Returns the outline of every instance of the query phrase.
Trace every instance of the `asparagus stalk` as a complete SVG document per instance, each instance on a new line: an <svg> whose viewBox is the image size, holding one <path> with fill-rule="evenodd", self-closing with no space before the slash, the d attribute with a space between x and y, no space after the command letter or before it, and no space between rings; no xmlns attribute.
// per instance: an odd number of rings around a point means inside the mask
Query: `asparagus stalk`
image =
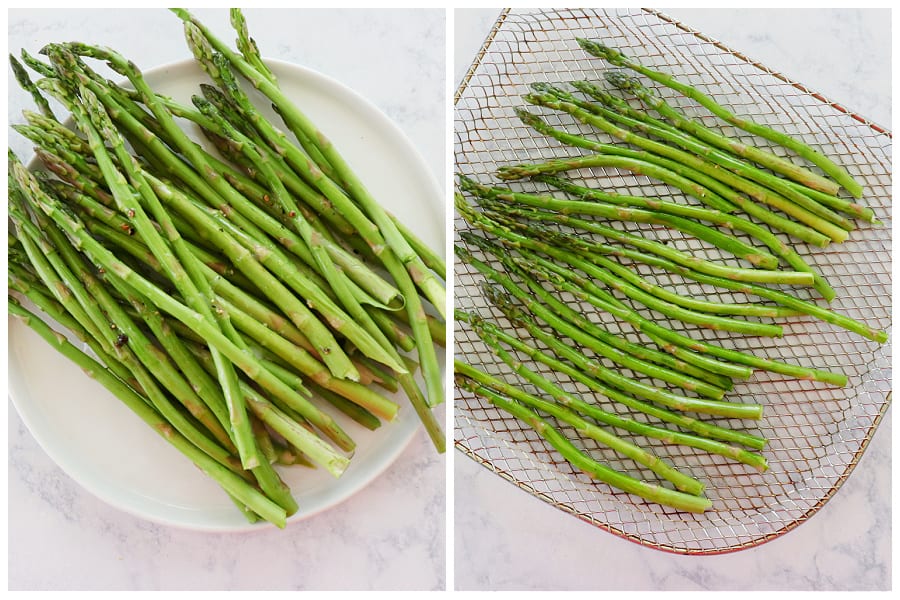
<svg viewBox="0 0 900 600"><path fill-rule="evenodd" d="M43 114L51 118L56 118L45 97L41 94L39 89L35 86L23 65L10 53L9 58L11 67L17 82L24 90L28 92Z"/></svg>
<svg viewBox="0 0 900 600"><path fill-rule="evenodd" d="M67 213L57 201L43 192L31 174L19 164L14 164L13 176L32 204L38 207L60 227L78 248L82 249L95 263L103 267L109 277L117 277L145 296L156 306L184 324L222 352L240 369L270 393L277 396L288 404L304 405L307 401L263 368L254 357L232 342L215 327L206 321L202 316L174 298L135 271L87 234L83 224L75 217ZM335 423L324 420L319 427L344 449L352 449L355 445Z"/></svg>
<svg viewBox="0 0 900 600"><path fill-rule="evenodd" d="M630 379L611 369L605 368L598 373L608 382L627 392L636 394L668 407L684 411L714 414L736 418L760 418L763 409L758 405L744 405L703 398L680 396L659 388ZM473 266L489 279L499 284L513 295L534 314L562 335L566 336L599 352L596 342L589 336L584 334L577 328L566 323L532 300L529 294L514 284L509 277L501 274L464 251L461 247L457 247L462 259ZM664 380L668 379L677 380L677 376L670 377L662 370L648 366L642 371ZM685 383L683 375L681 387L689 389L694 383Z"/></svg>
<svg viewBox="0 0 900 600"><path fill-rule="evenodd" d="M226 314L212 310L213 295L204 276L200 272L199 262L195 255L188 249L158 198L143 176L141 168L125 148L124 140L112 123L99 100L91 91L82 86L79 90L83 105L69 103L76 121L85 135L120 210L130 215L145 242L190 307L201 315L210 325L217 325L226 336L239 343L240 338L230 325ZM213 356L229 413L231 427L242 463L249 470L261 464L257 446L251 430L245 406L239 393L237 375L232 364L219 351L213 350ZM117 169L103 143L107 142L142 200L137 202L122 173ZM142 205L146 205L165 234L165 240L153 225ZM61 67L66 58L62 52L51 51L51 60Z"/></svg>
<svg viewBox="0 0 900 600"><path fill-rule="evenodd" d="M645 131L652 131L655 136L668 141L707 160L770 189L786 200L796 204L848 231L855 228L852 222L839 215L826 206L792 187L789 180L783 179L739 159L684 132L661 127L648 120L639 126ZM633 91L648 102L657 97L653 95L635 79L617 71L605 73L607 78L615 86ZM564 92L559 96L568 98L580 107L594 113L592 106L576 101ZM722 136L724 143L736 149L741 146L740 142ZM665 103L658 110L670 115L675 110ZM748 158L753 151L760 152L755 147L747 146L752 149L749 154L742 155ZM626 117L622 121L630 125L631 118ZM780 157L766 153L780 161ZM554 90L554 94L560 95L560 90ZM604 111L597 111L600 116ZM713 131L711 135L719 135Z"/></svg>
<svg viewBox="0 0 900 600"><path fill-rule="evenodd" d="M702 495L705 486L697 480L682 473L661 458L589 422L564 406L562 402L558 404L527 394L517 394L514 399L553 417L559 422L566 423L574 427L577 434L594 440L647 467L653 472L672 483L680 491L695 495ZM505 363L513 368L520 376L536 385L557 399L576 400L560 388L518 363L489 336L482 338ZM478 371L463 364L456 364L456 373L477 380ZM484 391L484 387L470 390L477 393Z"/></svg>
<svg viewBox="0 0 900 600"><path fill-rule="evenodd" d="M488 218L483 214L476 213L467 206L461 196L457 196L456 208L470 224L496 236L503 244L520 250L524 248L543 253L567 265L576 267L593 277L598 269L595 265L570 252L558 250L540 240L521 235ZM729 377L748 378L751 374L749 368L726 364L694 352L689 345L676 350L677 344L657 344L659 347L694 365L712 373ZM714 385L722 385L714 381Z"/></svg>
<svg viewBox="0 0 900 600"><path fill-rule="evenodd" d="M640 175L645 175L667 183L713 208L725 212L733 212L736 207L716 193L686 177L684 168L678 166L676 171L648 162L628 157L608 155L592 155L575 158L557 159L538 164L530 164L511 166L503 166L497 169L497 176L504 180L512 180L544 174L553 174L566 171L598 167L611 167L625 169Z"/></svg>
<svg viewBox="0 0 900 600"><path fill-rule="evenodd" d="M787 179L782 179L704 141L688 133L649 116L620 101L616 102L587 82L573 82L572 85L606 103L615 109L610 110L592 103L580 101L556 88L552 88L551 92L574 103L584 109L602 115L608 119L652 135L703 157L740 175L772 189L788 199L808 208L814 212L822 209L817 204L826 206L855 217L863 217L867 213L859 211L860 205L812 189ZM610 78L630 84L640 85L637 81L619 72L606 74ZM726 143L737 147L741 145L739 141L723 137ZM845 220L839 224L846 229L852 229L852 223ZM816 214L827 217L831 214L824 211ZM815 192L821 196L816 197L808 192ZM817 201L810 204L810 199Z"/></svg>
<svg viewBox="0 0 900 600"><path fill-rule="evenodd" d="M217 296L217 301L231 317L237 329L263 347L273 352L324 389L331 390L362 407L366 407L384 418L392 420L398 411L398 406L358 383L333 378L321 363L304 351L310 349L299 331L291 327L289 322L269 310L259 302L228 285L216 274L207 269L207 275L217 293L223 293L251 312L245 312L223 296ZM120 248L126 247L125 242L132 239L119 233L114 229L99 227L105 237ZM286 405L308 416L308 411L317 411L311 406ZM304 390L296 378L288 382L293 390L300 391ZM284 382L283 370L273 373ZM270 370L271 363L262 362L263 367ZM318 418L312 418L312 422L319 422Z"/></svg>
<svg viewBox="0 0 900 600"><path fill-rule="evenodd" d="M659 255L698 271L709 274L741 281L749 281L761 283L804 284L813 283L813 277L810 273L757 269L748 269L727 266L705 260L640 236L617 230L599 223L571 217L564 212L549 212L545 209L554 210L561 206L569 206L566 201L556 198L516 192L509 189L480 185L468 179L461 179L461 188L469 191L481 198L485 198L532 207L534 209L520 214L534 220L555 220L559 223L597 233L607 238L622 242ZM617 208L596 204L591 207L591 214L608 218L625 220L652 219L652 215L639 211L623 211ZM503 209L511 214L511 209Z"/></svg>
<svg viewBox="0 0 900 600"><path fill-rule="evenodd" d="M640 256L631 255L635 259L652 265L661 267L671 272L683 275L701 283L713 285L738 292L753 295L773 301L798 313L812 316L883 344L887 339L887 333L867 326L863 323L812 303L775 289L750 284L744 285L726 278L708 277L677 266L666 260L657 260L646 255ZM589 198L596 196L601 199L612 198L614 201L623 197L612 196L570 184L564 180L555 178L541 179L573 193L582 194ZM627 198L629 203L636 202L643 199Z"/></svg>
<svg viewBox="0 0 900 600"><path fill-rule="evenodd" d="M37 73L44 77L54 77L56 74L53 67L41 61L29 53L23 48L20 53L21 59L26 65Z"/></svg>
<svg viewBox="0 0 900 600"><path fill-rule="evenodd" d="M658 347L662 348L675 359L678 370L686 374L690 374L723 390L729 390L734 387L730 378L716 373L723 367L704 356L695 354L692 350L668 343L655 336L643 331ZM623 310L629 310L628 306L587 278L582 277L574 270L553 262L525 249L517 248L518 254L522 256L521 261L531 261L539 267L533 272L542 279L557 281L561 278ZM742 377L748 377L750 373L737 367L726 365L725 371L733 376L736 372ZM519 259L511 255L511 260L518 265L522 264Z"/></svg>
<svg viewBox="0 0 900 600"><path fill-rule="evenodd" d="M33 303L36 307L65 328L73 333L92 350L115 376L143 394L140 385L127 366L112 355L113 348L108 345L94 322L77 302L60 303L43 281L24 269L26 265L10 262L8 272L8 290L16 291ZM58 288L64 294L68 291L65 287ZM27 256L23 261L28 262Z"/></svg>
<svg viewBox="0 0 900 600"><path fill-rule="evenodd" d="M724 317L713 314L697 312L643 290L645 286L633 285L629 280L635 281L639 278L622 266L601 256L596 256L593 260L595 275L600 281L612 289L616 289L635 301L674 319L712 329L718 329L753 335L781 337L782 331L780 326ZM484 239L467 233L463 238L467 242L476 243L491 250L497 249ZM493 217L497 223L513 228L517 225L501 218ZM573 318L579 318L573 313ZM490 219L494 215L487 215Z"/></svg>
<svg viewBox="0 0 900 600"><path fill-rule="evenodd" d="M773 317L801 314L796 311L782 307L749 303L739 304L732 304L709 302L688 296L682 296L663 287L653 284L637 275L634 271L611 260L606 267L611 273L632 285L663 300L699 312L707 312L715 314L736 314ZM575 271L527 250L517 249L525 261L533 261L543 269L554 273L585 289L589 289L596 295L614 297L590 279L581 276Z"/></svg>
<svg viewBox="0 0 900 600"><path fill-rule="evenodd" d="M812 369L770 360L728 349L697 340L663 327L642 317L637 312L624 310L620 307L591 296L590 301L603 310L631 323L652 335L687 349L704 354L721 358L733 364L759 368L804 379L809 379L840 386L846 385L848 379L842 374ZM528 237L516 234L481 217L457 203L458 208L470 222L516 245L546 254L564 262L572 263L573 253L592 257L603 249L579 239L561 234L533 231L538 237ZM685 275L702 282L711 283L730 289L752 289L755 293L766 294L770 291L776 293L768 296L777 297L783 293L750 284L737 284L728 280L691 272L664 259L643 255L639 257L642 262L663 267L668 270ZM574 257L579 268L594 277L597 269L592 264ZM549 243L540 241L541 236L550 239Z"/></svg>
<svg viewBox="0 0 900 600"><path fill-rule="evenodd" d="M777 208L801 223L837 242L843 242L848 236L847 230L833 223L832 219L852 228L851 224L828 209L816 203L817 207L828 214L830 218L824 218L804 207L789 201L780 195L754 182L739 176L704 159L670 146L642 137L616 126L600 116L581 109L569 102L558 101L550 94L531 94L524 97L532 103L569 112L578 119L618 138L644 149L650 156L608 145L598 144L577 136L566 136L561 133L554 133L554 137L564 137L565 141L584 147L590 147L596 151L630 157L641 157L646 161L675 168L679 165L689 178L704 185L745 210L748 203L737 200L743 194L752 199Z"/></svg>
<svg viewBox="0 0 900 600"><path fill-rule="evenodd" d="M802 379L814 380L839 386L846 386L847 378L842 374L819 370L762 358L748 353L744 353L696 340L691 344L692 338L669 330L660 331L654 324L648 321L643 321L631 315L629 320L640 322L648 325L647 329L657 335L674 343L727 360L733 363L745 365ZM613 312L608 302L589 293L581 292L578 297L606 311ZM560 287L569 291L573 291L572 286L563 282Z"/></svg>
<svg viewBox="0 0 900 600"><path fill-rule="evenodd" d="M250 37L246 22L240 9L232 8L231 13L231 22L238 35L237 46L246 61L274 85L279 85L274 75L262 59L255 41ZM335 175L330 165L317 147L307 139L304 139L304 146L308 151L313 159L328 177L335 179Z"/></svg>
<svg viewBox="0 0 900 600"><path fill-rule="evenodd" d="M293 167L299 170L322 190L347 216L349 221L356 226L373 249L383 247L379 229L362 214L324 173L318 171L306 156L301 155L285 138L262 118L233 80L227 63L213 56L201 37L190 26L186 26L189 43L197 58L214 79L219 80L230 96L270 142L282 151ZM442 394L434 351L429 335L421 325L421 311L415 315L410 311L410 318L413 323L413 331L423 363L423 368L429 393L423 404L419 404L422 398L413 380L401 374L400 381L434 441L440 448L439 426L427 409L439 403ZM418 284L434 304L434 274L423 273L415 263L425 266L418 257L400 249L400 257L414 275L413 281ZM375 334L382 333L360 308L352 315L370 325L369 332ZM399 264L392 269L393 260L388 252L386 265L394 277L405 283L407 278L399 272ZM288 215L295 214L294 206L288 204L285 208ZM241 139L242 147L252 147L252 142ZM418 297L411 299L407 296L407 301L418 305ZM389 243L397 250L388 233ZM443 314L443 305L439 305L438 310ZM383 219L379 227L385 227ZM275 194L280 198L285 198L280 194ZM410 293L416 293L409 287Z"/></svg>
<svg viewBox="0 0 900 600"><path fill-rule="evenodd" d="M147 106L151 110L161 126L173 140L177 142L180 150L185 153L198 170L209 172L211 168L197 149L195 144L180 130L169 112L158 100L135 65L114 51L77 43L67 44L66 49L76 55L84 55L106 60L109 66L129 79ZM353 378L358 376L352 364L326 328L320 327L317 335L310 338L319 346L319 350L326 364L336 376ZM289 307L284 310L289 315L298 319L297 325L302 328L308 324L312 324L314 318L307 308L299 302L277 280L271 279L275 296ZM223 179L211 177L206 180L224 197L230 198L237 194ZM246 265L254 273L248 277L266 277L265 270L254 261L243 258L236 261L232 256L232 261L236 264ZM56 53L60 56L65 56L62 51ZM270 285L265 285L267 292ZM244 256L250 253L245 251Z"/></svg>
<svg viewBox="0 0 900 600"><path fill-rule="evenodd" d="M271 82L277 85L277 80L274 75L264 62L259 53L258 47L254 39L250 36L245 18L240 8L233 8L229 10L231 23L237 34L237 45L245 59L251 64Z"/></svg>
<svg viewBox="0 0 900 600"><path fill-rule="evenodd" d="M559 372L564 373L604 396L627 407L694 432L699 435L683 434L666 429L664 433L643 430L642 423L625 420L601 410L594 405L577 399L556 399L565 405L567 401L576 410L594 419L638 434L665 440L703 449L732 458L761 470L766 470L766 463L762 456L720 442L716 440L742 444L757 450L764 448L767 440L747 433L725 428L650 404L622 393L600 382L592 376L598 369L598 363L563 343L554 336L543 331L521 310L512 303L507 303L499 298L492 298L493 302L513 324L523 327L535 339L542 340L554 354L569 361L571 365L555 358L477 316L457 311L457 320L467 322L475 328L485 329L500 341ZM491 387L518 400L514 386L501 383L487 383Z"/></svg>
<svg viewBox="0 0 900 600"><path fill-rule="evenodd" d="M784 146L819 167L855 197L859 198L862 194L862 186L851 177L844 169L804 143L788 135L744 118L740 118L694 87L684 84L667 74L650 69L627 57L619 51L596 42L579 38L578 43L588 53L606 60L611 64L631 69L694 100L721 119L739 128ZM806 185L830 194L837 193L837 187L826 179L807 171L802 178L794 177Z"/></svg>
<svg viewBox="0 0 900 600"><path fill-rule="evenodd" d="M831 301L835 296L835 292L815 269L806 263L798 253L766 229L748 220L732 215L700 207L690 206L659 200L620 195L575 185L570 181L562 178L550 176L538 176L537 180L551 185L581 198L584 202L576 201L555 205L560 209L590 215L596 209L592 207L597 201L612 204L627 214L631 214L631 209L621 206L631 206L650 211L661 211L665 216L676 215L709 222L727 228L745 232L764 243L771 250L797 271L812 273L814 278L814 286L826 301Z"/></svg>
<svg viewBox="0 0 900 600"><path fill-rule="evenodd" d="M458 384L483 397L500 409L511 414L531 427L575 467L597 480L650 501L682 510L702 513L711 506L711 502L704 497L687 494L640 481L618 472L594 460L575 446L547 422L539 417L536 413L493 392L482 386L470 386L465 377L457 378Z"/></svg>
<svg viewBox="0 0 900 600"><path fill-rule="evenodd" d="M165 163L169 172L186 183L211 206L220 209L225 216L243 228L254 232L264 231L280 244L311 266L315 266L315 262L303 241L277 220L239 195L232 197L233 205L227 203L195 172L182 163L178 157L159 142L156 133L149 128L149 124L156 121L136 106L132 100L125 98L118 102L114 93L101 96L113 117L131 134L132 140L141 139L146 145L148 150ZM398 290L372 271L361 261L335 243L330 243L324 229L322 231L325 245L332 259L347 273L349 277L387 308L403 308L403 299ZM213 168L234 185L237 172L211 155L203 153ZM241 187L239 191L244 191L256 199L269 198L264 188L253 188ZM87 84L96 93L104 89L91 79ZM368 296L363 295L360 300L372 303ZM166 134L156 126L157 133ZM242 186L248 186L247 181L242 180ZM143 115L143 122L135 115ZM264 238L259 233L254 236Z"/></svg>
<svg viewBox="0 0 900 600"><path fill-rule="evenodd" d="M286 511L239 476L210 458L178 432L147 403L145 399L110 373L94 360L74 346L62 335L55 332L35 315L22 307L11 297L7 309L36 332L55 349L78 365L90 376L99 382L166 440L186 456L208 475L219 483L227 493L257 514L281 528L286 525Z"/></svg>
<svg viewBox="0 0 900 600"><path fill-rule="evenodd" d="M786 181L785 184L799 192L806 195L822 204L849 215L866 221L878 226L884 225L877 218L872 209L857 202L855 202L803 186L795 182L790 181Z"/></svg>
<svg viewBox="0 0 900 600"><path fill-rule="evenodd" d="M167 356L158 351L110 297L87 270L79 256L70 249L57 230L48 223L41 221L41 231L29 220L22 210L11 203L10 214L21 234L19 239L37 273L54 295L85 328L89 328L87 318L92 322L96 338L108 355L116 356L130 371L155 408L179 431L210 456L226 464L230 457L229 448L233 448L228 434L218 423L214 415L179 372L171 364ZM162 388L168 390L203 425L199 427L175 408ZM16 159L12 164L12 169L23 168ZM44 233L53 241L45 240Z"/></svg>
<svg viewBox="0 0 900 600"><path fill-rule="evenodd" d="M575 411L604 424L636 434L670 443L696 447L749 464L762 472L768 468L763 456L724 443L651 425L612 414L564 390L558 385L518 362L507 352L500 347L499 340L517 349L526 348L527 355L537 357L540 362L563 365L566 372L575 372L584 379L593 381L577 371L524 344L516 338L497 331L496 327L486 324L477 317L466 315L462 319L471 323L480 336L504 362L522 377L549 395L564 410ZM467 366L457 366L457 373L462 374L519 402L530 406L577 427L577 423L570 420L569 415L547 404L553 404L527 393L512 385ZM690 489L678 488L691 493ZM663 473L657 473L667 479ZM603 441L589 436L599 442ZM668 479L678 486L677 482Z"/></svg>
<svg viewBox="0 0 900 600"><path fill-rule="evenodd" d="M428 391L427 404L432 405L439 404L443 396L440 373L433 345L430 336L428 320L423 310L413 283L390 252L385 252L382 258L389 272L400 285L401 292L407 301L407 311L422 364ZM105 59L118 70L130 78L141 93L145 103L149 103L148 96L153 96L140 77L140 73L117 54L97 48L73 43L71 47L81 54L89 55ZM423 398L410 378L406 383L407 392L414 404ZM431 416L426 426L433 438L438 439L438 425ZM185 152L193 155L193 162L198 156L189 139L182 148ZM157 104L154 113L161 122L165 119L160 114L169 117L164 108ZM178 131L172 131L167 127L168 134L175 139L187 139ZM235 195L233 189L227 186L218 191L229 197ZM416 407L421 416L428 413L425 406ZM209 168L209 162L203 163L203 156L199 155L200 162ZM218 178L213 178L213 182L219 182Z"/></svg>
<svg viewBox="0 0 900 600"><path fill-rule="evenodd" d="M325 305L340 316L330 319L331 325L346 335L363 353L401 373L406 371L392 345L350 292L346 275L337 269L321 242L322 238L300 214L296 205L253 142L228 124L215 110L210 103L194 95L193 100L200 110L223 126L231 139L238 143L247 155L267 176L273 194L284 210L292 219L295 227L312 253L316 263L346 310L347 316L323 294L314 299L309 295L312 290L308 291L306 297L319 306ZM295 272L283 260L279 262L281 276L290 282L297 279L291 275ZM268 248L263 259L268 261L277 260L282 257Z"/></svg>
<svg viewBox="0 0 900 600"><path fill-rule="evenodd" d="M379 257L384 251L383 242L395 253L397 258L406 268L409 275L443 317L446 301L443 287L415 253L383 209L369 193L325 135L275 86L239 55L213 36L211 32L183 9L172 9L184 22L189 46L193 49L201 44L201 37L227 58L231 65L272 101L280 115L301 140L306 139L321 152L351 195L374 222L380 235L375 235L376 230L357 228ZM384 235L382 242L376 241L379 236Z"/></svg>
<svg viewBox="0 0 900 600"><path fill-rule="evenodd" d="M571 331L577 338L585 338L588 345L592 344L589 337L598 337L600 326L592 326L586 323L587 319L578 313L552 298L535 280L526 273L525 268L501 247L480 238L478 245L495 256L512 272L516 273L529 289L539 298L551 307L554 318L558 316L567 320L573 327L563 324L567 334ZM718 400L722 398L723 392L711 390L706 386L690 379L686 381L680 376L673 376L665 371L661 373L649 372L638 363L636 370L664 380L684 388ZM725 364L700 356L693 364L714 373L731 377L749 378L750 370L743 367ZM531 301L523 290L517 290L503 285L531 310ZM498 283L506 282L506 278L494 271L489 275ZM613 358L611 359L625 366L631 366ZM543 270L534 270L536 274L544 275ZM536 305L540 313L546 312L540 306ZM461 248L457 253L467 255ZM471 236L466 239L471 242L475 236ZM537 315L545 320L542 313ZM600 297L608 298L608 294ZM498 274L502 279L496 279Z"/></svg>
<svg viewBox="0 0 900 600"><path fill-rule="evenodd" d="M642 85L637 79L621 71L608 71L604 73L605 79L616 88L632 93L647 106L654 110L673 126L698 138L709 144L770 169L806 186L814 189L838 191L834 183L786 159L751 145L744 144L739 141L721 134L705 126L697 120L692 119L666 102L651 90ZM725 119L729 122L743 129L739 124ZM770 140L765 134L754 132Z"/></svg>
<svg viewBox="0 0 900 600"><path fill-rule="evenodd" d="M671 349L667 352L660 352L650 347L632 343L614 334L594 329L592 334L605 343L639 359L655 363L705 383L709 385L698 385L691 390L715 399L722 399L725 392L733 387L731 379L706 369L718 367L710 365L708 359L697 361L702 367L690 361L695 357L689 356L682 357L682 353L675 352ZM537 255L520 248L516 251L523 257L524 261L494 245L487 244L485 250L492 254L503 253L501 260L517 273L531 267L524 262L531 261L541 268L535 272L547 279L544 269L555 272L560 271L573 279L581 280L577 275ZM569 322L577 324L582 320L567 307L557 301L550 303L559 314L568 316ZM615 301L612 296L592 283L586 281L585 286L595 290L597 295L610 301ZM461 231L463 240L476 246L486 243L483 239ZM725 369L732 375L738 374L747 375L744 369Z"/></svg>

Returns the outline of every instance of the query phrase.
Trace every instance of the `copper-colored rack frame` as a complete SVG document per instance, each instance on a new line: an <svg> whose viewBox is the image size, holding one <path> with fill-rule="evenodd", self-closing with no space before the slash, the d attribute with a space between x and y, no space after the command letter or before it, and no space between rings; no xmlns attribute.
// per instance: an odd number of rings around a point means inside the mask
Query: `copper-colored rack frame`
<svg viewBox="0 0 900 600"><path fill-rule="evenodd" d="M714 508L703 515L687 514L650 504L592 481L572 468L529 429L465 390L455 389L455 447L520 488L581 519L641 545L682 554L716 554L748 548L776 538L807 520L833 496L856 466L889 405L891 384L890 348L814 320L800 317L783 320L784 339L745 338L674 323L670 325L708 340L773 358L845 372L851 383L843 389L761 373L735 387L728 400L764 403L766 413L761 423L725 422L768 437L769 471L765 474L689 449L639 440L705 482ZM661 69L697 86L738 113L782 129L823 150L865 185L864 200L885 224L881 227L861 225L847 242L822 248L797 247L838 291L832 308L879 329L890 329L891 132L655 10L562 10L503 11L456 93L455 159L458 172L488 182L498 166L568 156L578 152L538 135L520 123L512 111L533 81L599 80L606 63L582 52L574 37L600 38L649 66ZM585 183L632 194L687 200L667 187L626 172L577 172ZM459 260L455 265L456 307L510 325L479 291L480 274ZM521 385L464 324L456 324L455 353L464 360ZM664 239L675 246L718 260L728 260L713 248L669 230L622 226ZM651 481L656 477L603 448L585 442L584 449L615 468ZM704 293L726 301L745 301L749 298L661 276L657 281L688 293ZM519 358L571 390L606 406L610 403L570 380ZM666 98L715 126L722 125L696 106L661 89ZM569 118L542 112L553 126L595 135ZM611 331L621 326L585 305L584 309ZM727 133L761 146L767 142L727 127ZM618 331L635 340L633 332L624 326ZM469 227L457 216L456 231ZM541 189L532 184L521 184L523 189Z"/></svg>

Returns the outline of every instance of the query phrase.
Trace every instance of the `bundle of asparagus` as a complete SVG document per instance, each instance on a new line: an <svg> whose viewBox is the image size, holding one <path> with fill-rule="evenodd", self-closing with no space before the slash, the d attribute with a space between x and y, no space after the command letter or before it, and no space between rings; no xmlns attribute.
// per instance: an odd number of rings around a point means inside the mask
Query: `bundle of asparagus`
<svg viewBox="0 0 900 600"><path fill-rule="evenodd" d="M338 478L347 467L356 444L332 416L332 407L371 430L394 418L401 407L370 386L405 392L438 451L444 452L444 436L432 409L443 402L442 380L434 344L444 344L444 261L374 199L325 135L289 100L259 54L240 9L231 10L238 52L219 40L187 11L172 9L183 22L188 46L215 85L200 84L191 107L155 93L134 63L110 49L75 42L47 45L42 51L49 63L23 52L23 61L43 78L32 82L25 67L10 56L17 79L41 109L13 128L33 142L45 171L31 172L9 152L9 311L96 379L220 485L251 522L262 518L281 527L299 507L272 464L320 466ZM265 96L299 143L294 142L261 114L237 80L239 75ZM186 134L175 117L193 121L228 160L223 160ZM102 61L129 81L129 88L107 81L88 65L87 57ZM44 93L58 100L73 116L74 132L57 120ZM49 326L34 307L89 346L92 357ZM419 367L427 388L423 394L413 376ZM317 395L329 408L309 400Z"/></svg>
<svg viewBox="0 0 900 600"><path fill-rule="evenodd" d="M640 102L640 106L587 81L571 82L573 92L551 83L535 83L523 99L529 104L565 114L613 142L552 127L540 115L520 108L514 111L524 125L565 145L595 153L536 164L500 166L496 177L507 181L529 179L567 193L568 197L485 184L460 174L458 188L476 201L471 204L458 192L455 207L468 226L455 248L457 257L483 275L482 293L512 326L506 329L477 314L456 310L455 319L473 331L506 367L507 375L533 387L541 397L456 359L456 383L531 427L577 469L599 481L656 503L698 513L712 506L703 495L704 485L661 457L602 427L702 450L766 471L765 439L711 418L761 420L765 406L724 400L735 379L748 379L756 369L841 387L848 383L843 374L776 360L734 348L727 340L707 341L691 331L701 327L748 336L781 337L783 330L773 319L805 314L883 344L888 335L803 297L795 288L806 288L830 302L836 294L821 274L786 239L822 247L847 240L859 220L880 226L872 209L838 195L841 187L858 199L863 188L831 160L790 136L736 116L694 88L666 74L650 70L616 50L588 40L576 40L587 53L633 71L686 96L730 124L781 145L822 170L823 175L769 151L731 138L666 103L657 92L619 70L604 72L609 84ZM614 168L643 175L681 191L690 201L631 196L624 190L590 189L558 174L588 168ZM651 471L676 489L641 480L600 463L583 448L587 438ZM711 260L673 246L651 229L621 224L645 224L703 242L729 260ZM584 385L606 403L623 408L630 416L618 415L561 387L566 380ZM748 297L747 302L724 302L715 298L721 290ZM694 282L703 292L687 295L670 284ZM529 369L526 360L550 369ZM669 286L651 280L659 273ZM579 439L567 439L563 426Z"/></svg>

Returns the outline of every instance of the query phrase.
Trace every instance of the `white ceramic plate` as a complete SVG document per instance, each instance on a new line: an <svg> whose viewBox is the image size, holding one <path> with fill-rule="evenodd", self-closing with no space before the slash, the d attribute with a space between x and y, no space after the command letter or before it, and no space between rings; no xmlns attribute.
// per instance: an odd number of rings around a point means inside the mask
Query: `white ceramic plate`
<svg viewBox="0 0 900 600"><path fill-rule="evenodd" d="M102 500L131 514L164 524L209 531L241 531L269 525L249 525L217 484L197 470L192 463L158 436L109 393L15 319L9 317L9 393L23 421L46 452L69 476ZM269 61L282 89L329 137L377 199L435 249L444 249L442 193L419 154L399 129L375 107L343 85L314 71L277 61ZM335 415L358 445L350 466L339 480L320 469L293 467L279 469L301 507L288 523L312 516L344 500L367 485L397 458L421 425L406 398L398 394L392 398L402 406L398 418L372 433L339 414ZM154 90L187 103L206 78L194 61L183 61L144 73ZM258 95L257 107L269 106ZM274 123L278 117L267 111Z"/></svg>

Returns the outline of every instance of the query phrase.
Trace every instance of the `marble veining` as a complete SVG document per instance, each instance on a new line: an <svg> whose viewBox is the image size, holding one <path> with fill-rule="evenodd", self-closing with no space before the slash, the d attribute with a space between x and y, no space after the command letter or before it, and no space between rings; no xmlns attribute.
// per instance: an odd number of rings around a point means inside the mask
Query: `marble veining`
<svg viewBox="0 0 900 600"><path fill-rule="evenodd" d="M43 453L9 403L8 411L9 521L9 589L95 590L134 589L284 590L317 589L443 589L445 585L445 458L435 454L429 440L421 431L391 467L361 492L326 512L277 532L273 528L245 534L206 534L157 525L110 508L71 480ZM440 186L444 182L445 114L444 94L445 24L444 10L388 11L338 10L270 11L246 10L247 20L264 56L304 65L334 78L364 96L397 123L418 150ZM144 68L189 58L178 19L163 9L118 11L67 11L55 10L11 10L8 15L8 47L13 53L24 47L34 54L47 42L75 40L99 43L116 48ZM21 109L34 109L30 98L9 75L9 122L22 122ZM224 39L233 39L225 9L194 11ZM26 161L32 154L29 142L10 132L9 145Z"/></svg>

